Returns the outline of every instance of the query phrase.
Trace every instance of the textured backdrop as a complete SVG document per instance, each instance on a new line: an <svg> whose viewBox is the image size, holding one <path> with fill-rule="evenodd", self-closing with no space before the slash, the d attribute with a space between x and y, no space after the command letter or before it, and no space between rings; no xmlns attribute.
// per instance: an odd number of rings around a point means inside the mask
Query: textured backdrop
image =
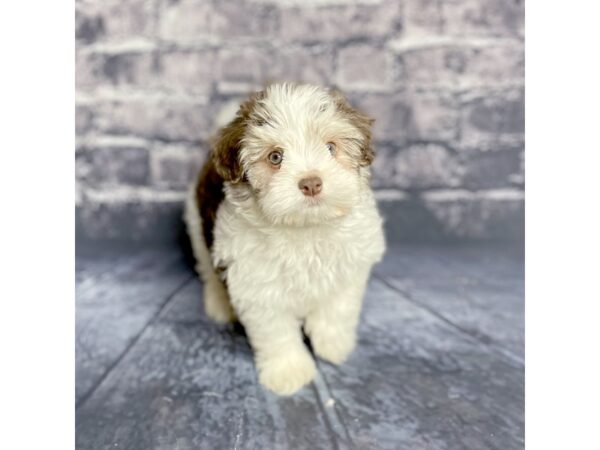
<svg viewBox="0 0 600 450"><path fill-rule="evenodd" d="M515 238L522 237L524 200L523 150L524 146L524 4L518 0L231 0L77 0L76 5L76 158L78 238L152 239L171 240L180 232L180 218L185 189L207 153L206 141L218 125L231 116L242 98L265 81L290 80L334 85L344 90L352 102L375 118L376 157L373 182L391 236L398 239Z"/></svg>

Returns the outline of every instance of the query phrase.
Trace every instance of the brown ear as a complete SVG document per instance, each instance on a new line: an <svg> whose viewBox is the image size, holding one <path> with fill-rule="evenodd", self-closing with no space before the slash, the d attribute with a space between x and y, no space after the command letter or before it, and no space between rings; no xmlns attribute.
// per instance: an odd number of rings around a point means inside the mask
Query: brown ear
<svg viewBox="0 0 600 450"><path fill-rule="evenodd" d="M226 181L236 183L242 180L243 176L243 172L240 161L239 156L241 145L245 130L245 118L238 115L235 119L226 126L220 130L213 143L213 151L212 155L217 173Z"/></svg>
<svg viewBox="0 0 600 450"><path fill-rule="evenodd" d="M342 93L338 90L332 90L331 94L339 111L346 116L351 123L359 130L363 137L361 144L360 142L362 157L360 164L362 166L367 166L371 164L375 155L371 145L372 137L371 128L374 120L351 106Z"/></svg>
<svg viewBox="0 0 600 450"><path fill-rule="evenodd" d="M213 143L213 159L217 173L226 181L234 183L240 182L243 178L243 170L240 159L240 152L243 138L248 124L252 119L251 115L254 110L257 103L264 98L264 91L254 92L245 102L243 102L240 106L235 119L222 129L221 129Z"/></svg>

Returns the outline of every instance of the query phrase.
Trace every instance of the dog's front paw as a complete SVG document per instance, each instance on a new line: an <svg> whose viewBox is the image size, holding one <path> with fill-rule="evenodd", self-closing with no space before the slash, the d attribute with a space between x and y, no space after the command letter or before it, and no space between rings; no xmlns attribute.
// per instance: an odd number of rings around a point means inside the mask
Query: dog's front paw
<svg viewBox="0 0 600 450"><path fill-rule="evenodd" d="M293 351L285 355L274 356L262 359L258 365L260 383L278 395L291 395L313 380L316 372L315 364L312 358L307 351L303 349L302 351Z"/></svg>
<svg viewBox="0 0 600 450"><path fill-rule="evenodd" d="M335 364L340 364L346 360L350 353L354 350L356 339L354 333L344 332L328 329L311 329L310 338L311 344L316 355L325 360Z"/></svg>

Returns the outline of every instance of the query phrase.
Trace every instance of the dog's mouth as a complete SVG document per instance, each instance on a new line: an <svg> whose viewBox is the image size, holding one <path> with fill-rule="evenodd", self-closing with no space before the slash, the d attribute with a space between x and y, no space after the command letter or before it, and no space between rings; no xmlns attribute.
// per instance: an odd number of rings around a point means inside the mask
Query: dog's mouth
<svg viewBox="0 0 600 450"><path fill-rule="evenodd" d="M322 196L316 196L314 197L307 197L305 200L306 205L309 207L316 207L321 206L325 203Z"/></svg>

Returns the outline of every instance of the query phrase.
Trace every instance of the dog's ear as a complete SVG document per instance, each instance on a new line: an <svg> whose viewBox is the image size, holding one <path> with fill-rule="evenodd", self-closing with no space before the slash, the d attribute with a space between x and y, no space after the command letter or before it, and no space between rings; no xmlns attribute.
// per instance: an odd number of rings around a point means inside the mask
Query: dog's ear
<svg viewBox="0 0 600 450"><path fill-rule="evenodd" d="M244 136L246 126L245 119L238 112L238 116L226 126L220 130L213 142L213 151L212 156L216 171L225 181L236 183L242 180L243 176L243 172L240 160L240 154L241 142Z"/></svg>
<svg viewBox="0 0 600 450"><path fill-rule="evenodd" d="M374 119L373 119L351 106L341 91L333 88L331 95L338 110L347 117L348 120L358 129L362 136L362 140L360 144L361 152L361 157L360 166L367 166L371 164L375 155L372 146L372 133L371 129Z"/></svg>
<svg viewBox="0 0 600 450"><path fill-rule="evenodd" d="M240 106L235 118L228 125L221 129L213 142L213 159L217 173L226 181L234 183L242 181L244 177L243 169L240 159L240 152L244 136L248 125L252 119L251 117L257 103L264 98L265 92L261 91L253 94L244 102Z"/></svg>

